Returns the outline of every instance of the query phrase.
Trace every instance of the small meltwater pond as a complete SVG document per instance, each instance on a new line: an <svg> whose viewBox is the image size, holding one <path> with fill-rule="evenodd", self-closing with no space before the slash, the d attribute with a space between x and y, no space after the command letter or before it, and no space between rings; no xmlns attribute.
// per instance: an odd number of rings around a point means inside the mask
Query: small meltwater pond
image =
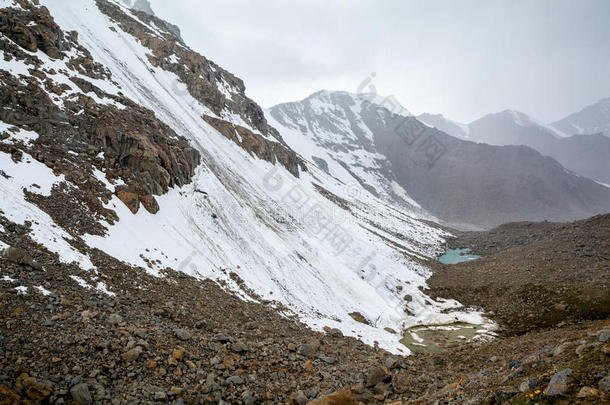
<svg viewBox="0 0 610 405"><path fill-rule="evenodd" d="M477 255L469 254L470 250L469 248L460 248L456 249L449 249L442 255L437 258L441 263L448 264L454 264L467 261L473 260L482 257Z"/></svg>
<svg viewBox="0 0 610 405"><path fill-rule="evenodd" d="M404 335L400 342L413 352L426 353L434 353L441 352L464 343L477 339L493 339L494 333L480 325L464 323L454 323L445 325L430 325L413 327L405 330Z"/></svg>

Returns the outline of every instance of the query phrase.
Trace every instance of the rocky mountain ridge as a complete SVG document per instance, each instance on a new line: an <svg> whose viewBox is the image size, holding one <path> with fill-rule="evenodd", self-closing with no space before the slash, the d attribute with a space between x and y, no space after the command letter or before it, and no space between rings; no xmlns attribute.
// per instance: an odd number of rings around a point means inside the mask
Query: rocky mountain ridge
<svg viewBox="0 0 610 405"><path fill-rule="evenodd" d="M495 114L490 114L469 124L469 137L474 140L494 145L525 145L533 148L544 155L552 157L568 169L588 178L606 183L610 182L610 138L594 132L569 136L557 132L557 130L534 120L521 113L508 111Z"/></svg>
<svg viewBox="0 0 610 405"><path fill-rule="evenodd" d="M524 146L493 146L461 140L446 134L401 111L392 111L368 96L337 92L319 92L300 102L281 104L269 109L269 119L283 133L287 143L309 160L338 178L362 184L368 191L389 201L407 206L420 206L438 218L458 227L492 227L508 221L547 219L570 220L607 212L610 208L610 189L569 172L554 160ZM477 131L472 130L469 136L475 137Z"/></svg>

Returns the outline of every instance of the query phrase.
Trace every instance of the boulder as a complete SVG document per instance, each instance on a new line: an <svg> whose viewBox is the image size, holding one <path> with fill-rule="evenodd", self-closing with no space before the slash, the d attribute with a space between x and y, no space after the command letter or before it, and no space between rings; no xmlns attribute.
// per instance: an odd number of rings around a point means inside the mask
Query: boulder
<svg viewBox="0 0 610 405"><path fill-rule="evenodd" d="M598 386L599 390L606 393L610 392L610 375L608 375L600 380L598 384Z"/></svg>
<svg viewBox="0 0 610 405"><path fill-rule="evenodd" d="M152 214L156 214L159 210L159 206L156 200L152 195L148 194L140 197L140 201L145 209Z"/></svg>
<svg viewBox="0 0 610 405"><path fill-rule="evenodd" d="M6 260L13 263L23 265L27 265L39 271L42 267L39 263L35 262L26 250L16 247L10 246L2 250L2 259Z"/></svg>
<svg viewBox="0 0 610 405"><path fill-rule="evenodd" d="M374 386L381 382L382 382L389 378L390 374L388 369L384 366L376 367L369 370L366 377L366 383L368 387Z"/></svg>
<svg viewBox="0 0 610 405"><path fill-rule="evenodd" d="M130 210L134 214L138 213L140 200L137 194L133 192L128 190L125 186L122 186L117 187L115 192L117 196Z"/></svg>
<svg viewBox="0 0 610 405"><path fill-rule="evenodd" d="M296 391L298 392L293 393L290 398L290 403L296 405L306 405L308 401L308 399L306 395L301 391Z"/></svg>
<svg viewBox="0 0 610 405"><path fill-rule="evenodd" d="M123 353L121 357L126 361L134 361L139 357L143 350L141 346L137 346L132 349L129 350L124 353Z"/></svg>
<svg viewBox="0 0 610 405"><path fill-rule="evenodd" d="M89 404L93 401L87 383L81 383L76 385L70 389L70 393L74 402L77 404L84 405Z"/></svg>
<svg viewBox="0 0 610 405"><path fill-rule="evenodd" d="M577 398L586 398L595 397L599 395L599 391L596 389L591 387L585 386L583 386L576 395Z"/></svg>
<svg viewBox="0 0 610 405"><path fill-rule="evenodd" d="M35 401L43 401L50 395L52 391L52 387L50 384L39 381L34 378L26 374L21 374L16 381L16 385L18 389L22 390L27 397L28 398Z"/></svg>
<svg viewBox="0 0 610 405"><path fill-rule="evenodd" d="M564 369L554 375L548 385L545 392L547 396L551 396L562 395L566 394L569 388L570 378L572 371L571 369Z"/></svg>
<svg viewBox="0 0 610 405"><path fill-rule="evenodd" d="M352 312L348 314L351 317L356 321L367 325L370 325L370 323L367 318L366 318L359 312Z"/></svg>

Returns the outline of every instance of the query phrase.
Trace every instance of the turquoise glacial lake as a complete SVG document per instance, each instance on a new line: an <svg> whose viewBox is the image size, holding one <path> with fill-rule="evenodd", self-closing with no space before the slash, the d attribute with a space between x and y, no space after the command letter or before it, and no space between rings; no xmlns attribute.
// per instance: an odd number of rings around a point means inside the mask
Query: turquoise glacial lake
<svg viewBox="0 0 610 405"><path fill-rule="evenodd" d="M480 256L469 253L471 249L465 248L460 248L456 249L449 249L442 255L437 258L441 263L448 264L454 264L480 258Z"/></svg>

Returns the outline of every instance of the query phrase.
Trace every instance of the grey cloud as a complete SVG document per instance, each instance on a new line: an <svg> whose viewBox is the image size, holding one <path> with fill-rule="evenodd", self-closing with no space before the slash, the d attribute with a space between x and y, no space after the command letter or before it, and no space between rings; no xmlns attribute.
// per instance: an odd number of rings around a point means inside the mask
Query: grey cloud
<svg viewBox="0 0 610 405"><path fill-rule="evenodd" d="M321 88L352 91L372 72L377 72L375 85L382 94L392 94L413 112L441 112L454 119L469 122L489 112L512 108L521 110L547 121L552 121L610 94L610 2L603 0L520 0L458 1L346 0L326 1L227 0L220 2L189 0L151 0L152 7L158 15L181 27L185 40L189 45L244 79L250 96L265 106L301 98Z"/></svg>

